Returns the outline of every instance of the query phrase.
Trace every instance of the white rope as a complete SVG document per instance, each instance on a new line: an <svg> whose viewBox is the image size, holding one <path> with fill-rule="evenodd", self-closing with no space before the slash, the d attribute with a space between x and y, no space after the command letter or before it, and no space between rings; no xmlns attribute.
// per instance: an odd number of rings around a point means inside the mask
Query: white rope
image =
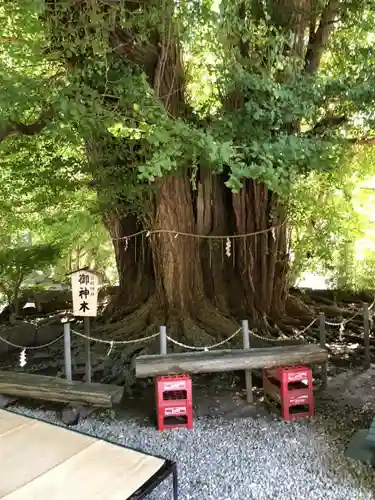
<svg viewBox="0 0 375 500"><path fill-rule="evenodd" d="M259 338L260 340L264 340L268 342L272 342L272 341L276 342L283 339L277 339L269 337L263 336L255 332L250 330L250 333L255 337ZM304 329L295 331L296 334L300 335L307 331L307 330L319 320L319 318L316 318L310 322Z"/></svg>
<svg viewBox="0 0 375 500"><path fill-rule="evenodd" d="M359 310L351 317L340 322L331 322L325 321L326 325L333 326L339 326L341 327L348 323L358 316L362 313L362 310ZM370 311L373 307L375 303L375 298L374 300L368 309Z"/></svg>
<svg viewBox="0 0 375 500"><path fill-rule="evenodd" d="M36 350L45 348L59 341L64 335L65 334L61 334L59 337L52 341L48 343L42 345L34 346L24 346L16 344L15 344L0 336L0 341L1 341L10 346L18 349L25 350Z"/></svg>
<svg viewBox="0 0 375 500"><path fill-rule="evenodd" d="M296 333L298 333L300 335L304 333L313 325L317 322L319 318L316 318L309 323L311 324L309 324L302 330L297 331Z"/></svg>
<svg viewBox="0 0 375 500"><path fill-rule="evenodd" d="M274 339L269 337L263 336L255 332L250 330L250 333L255 337L259 338L260 340L264 340L268 342L273 341L275 341L279 339Z"/></svg>
<svg viewBox="0 0 375 500"><path fill-rule="evenodd" d="M231 336L227 338L222 341L212 345L203 347L201 346L199 347L187 345L177 341L171 337L167 336L167 339L174 344L187 349L199 351L207 351L213 349L222 345L228 342L234 338L241 330L242 332L242 330L241 326L239 329L234 332Z"/></svg>
<svg viewBox="0 0 375 500"><path fill-rule="evenodd" d="M228 342L238 334L243 328L240 328L234 332L231 336L218 343L205 347L201 346L199 347L187 345L177 341L167 335L167 339L176 345L188 349L198 351L207 351L213 349L222 345ZM271 338L259 335L250 329L249 333L258 338L262 340L270 341L275 340ZM296 332L301 334L310 328L313 324L317 322L319 318L316 318L312 321L303 330Z"/></svg>
<svg viewBox="0 0 375 500"><path fill-rule="evenodd" d="M282 340L288 340L288 337L284 335L284 337L282 338L274 338L260 335L260 334L253 331L250 331L251 334L255 337L261 340L263 340L267 342L278 342ZM297 331L296 333L298 333Z"/></svg>
<svg viewBox="0 0 375 500"><path fill-rule="evenodd" d="M355 315L348 319L341 322L333 322L325 321L325 324L329 326L337 327L337 326L341 327L343 326L354 319L358 314L357 312Z"/></svg>
<svg viewBox="0 0 375 500"><path fill-rule="evenodd" d="M127 340L121 341L117 340L109 340L101 339L89 336L87 336L77 331L73 330L71 330L71 332L80 337L85 339L99 343L109 344L110 346L119 345L123 345L135 343L139 343L145 341L155 338L161 334L159 332L151 335L150 336L132 340Z"/></svg>

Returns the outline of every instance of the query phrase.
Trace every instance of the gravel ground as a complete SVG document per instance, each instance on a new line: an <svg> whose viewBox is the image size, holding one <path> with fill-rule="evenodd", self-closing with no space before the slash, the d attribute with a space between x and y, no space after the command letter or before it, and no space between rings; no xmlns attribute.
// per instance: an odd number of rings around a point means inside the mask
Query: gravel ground
<svg viewBox="0 0 375 500"><path fill-rule="evenodd" d="M318 416L312 421L301 420L291 423L284 423L276 417L262 413L252 417L228 421L212 418L195 419L193 431L177 430L160 433L146 424L124 418L116 420L103 413L81 421L76 429L80 431L176 460L178 464L180 500L360 500L375 500L375 475L373 469L345 458L344 451L351 432L358 429L358 423L352 424L352 429L348 429L348 422L355 422L355 408L348 419L348 408L335 412L335 407L329 409L323 401L318 409ZM56 422L56 412L18 407L13 409L20 413ZM171 484L162 485L150 496L150 500L171 500Z"/></svg>

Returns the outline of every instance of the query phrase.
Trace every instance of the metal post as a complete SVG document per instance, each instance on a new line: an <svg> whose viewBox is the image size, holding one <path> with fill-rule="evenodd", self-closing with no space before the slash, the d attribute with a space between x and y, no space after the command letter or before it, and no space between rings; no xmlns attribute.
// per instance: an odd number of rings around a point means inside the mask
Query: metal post
<svg viewBox="0 0 375 500"><path fill-rule="evenodd" d="M85 341L86 366L86 382L91 382L92 380L92 373L91 358L91 354L90 339L88 338ZM84 333L87 337L90 337L90 317L84 317Z"/></svg>
<svg viewBox="0 0 375 500"><path fill-rule="evenodd" d="M326 349L326 337L325 318L325 314L321 312L319 318L320 343L320 346L322 349ZM327 388L328 368L328 361L326 361L321 365L321 370L322 388L325 389Z"/></svg>
<svg viewBox="0 0 375 500"><path fill-rule="evenodd" d="M369 312L368 303L363 303L363 311L364 333L364 367L365 369L369 369L371 364L370 355L370 335Z"/></svg>
<svg viewBox="0 0 375 500"><path fill-rule="evenodd" d="M252 374L251 370L245 370L245 378L247 398L247 402L250 404L254 403L253 402L253 391ZM250 349L250 342L249 333L248 320L243 320L242 322L243 338L243 349L245 350Z"/></svg>
<svg viewBox="0 0 375 500"><path fill-rule="evenodd" d="M172 500L178 500L178 479L177 466L178 465L174 464L172 469L173 481L173 491Z"/></svg>
<svg viewBox="0 0 375 500"><path fill-rule="evenodd" d="M160 326L160 354L165 355L167 354L167 333L166 326Z"/></svg>
<svg viewBox="0 0 375 500"><path fill-rule="evenodd" d="M72 374L71 351L71 344L70 323L66 321L63 325L64 333L64 352L65 370L65 374L66 380L71 381L72 381Z"/></svg>

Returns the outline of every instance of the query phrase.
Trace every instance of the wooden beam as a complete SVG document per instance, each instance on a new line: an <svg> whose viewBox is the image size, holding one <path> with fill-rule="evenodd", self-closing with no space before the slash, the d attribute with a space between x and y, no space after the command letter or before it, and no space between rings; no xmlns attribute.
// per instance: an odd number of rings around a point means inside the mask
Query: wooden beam
<svg viewBox="0 0 375 500"><path fill-rule="evenodd" d="M87 405L95 407L110 408L121 400L123 391L122 387L107 384L89 383L85 383L77 381L69 381L62 379L40 375L26 373L10 372L0 372L0 394L19 397L29 398L54 402L68 403L80 405Z"/></svg>
<svg viewBox="0 0 375 500"><path fill-rule="evenodd" d="M328 357L327 351L315 345L308 345L288 346L252 349L246 351L241 349L235 350L214 350L210 351L178 353L165 355L147 355L136 358L135 368L137 377L141 378L183 373L200 373L221 372L271 367L313 363L326 361Z"/></svg>

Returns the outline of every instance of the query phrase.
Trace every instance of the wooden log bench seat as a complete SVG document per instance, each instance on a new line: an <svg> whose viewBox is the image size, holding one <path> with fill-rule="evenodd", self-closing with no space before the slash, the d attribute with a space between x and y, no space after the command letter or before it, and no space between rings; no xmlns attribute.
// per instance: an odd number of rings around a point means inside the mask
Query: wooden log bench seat
<svg viewBox="0 0 375 500"><path fill-rule="evenodd" d="M69 381L55 377L25 373L24 372L0 371L0 395L11 396L18 398L28 398L60 403L67 403L73 405L86 405L96 408L112 408L114 404L118 404L122 397L123 391L123 387L107 384L93 383L89 383L77 381Z"/></svg>
<svg viewBox="0 0 375 500"><path fill-rule="evenodd" d="M300 364L321 363L328 359L328 354L326 350L312 344L286 346L248 349L216 350L197 352L190 352L174 353L163 355L144 355L136 358L136 377L142 378L183 373L189 373L193 374L200 373L225 372L233 370L247 370Z"/></svg>

